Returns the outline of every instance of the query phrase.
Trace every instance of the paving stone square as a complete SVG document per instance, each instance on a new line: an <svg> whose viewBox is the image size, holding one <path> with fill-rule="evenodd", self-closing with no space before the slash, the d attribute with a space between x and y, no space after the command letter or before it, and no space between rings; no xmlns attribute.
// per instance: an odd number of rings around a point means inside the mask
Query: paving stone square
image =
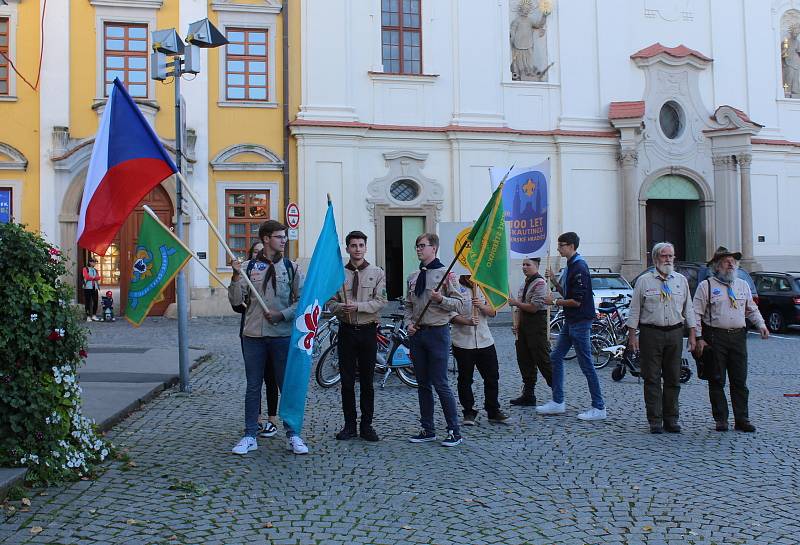
<svg viewBox="0 0 800 545"><path fill-rule="evenodd" d="M418 430L417 393L392 377L383 391L377 387L375 427L383 440L374 444L356 440L341 443L333 438L342 424L339 391L310 384L304 435L312 452L306 456L291 455L281 434L259 441L259 449L241 458L230 453L243 430L244 373L235 318L203 318L190 321L190 346L212 351L213 357L192 372L190 395L169 389L118 425L107 435L130 459L107 462L98 478L32 492L30 508L0 511L0 543L149 545L206 544L530 544L795 544L800 542L800 434L800 398L784 397L783 393L800 393L800 332L790 332L765 342L750 335L750 412L758 433L713 432L706 385L695 377L681 388L682 434L649 435L644 412L641 384L632 376L613 383L609 367L599 372L610 418L603 422L583 422L574 417L590 403L586 383L575 361L566 363L566 416L541 417L531 408L508 407L521 388L509 326L492 327L501 364L501 403L512 417L508 424L489 424L482 412L478 427L463 427L464 444L447 450L436 443L410 444L406 438ZM176 322L164 319L149 319L137 330L124 323L91 324L91 343L176 347ZM550 398L543 380L536 388L540 402ZM481 382L476 372L476 404L482 404ZM437 432L446 432L437 403Z"/></svg>

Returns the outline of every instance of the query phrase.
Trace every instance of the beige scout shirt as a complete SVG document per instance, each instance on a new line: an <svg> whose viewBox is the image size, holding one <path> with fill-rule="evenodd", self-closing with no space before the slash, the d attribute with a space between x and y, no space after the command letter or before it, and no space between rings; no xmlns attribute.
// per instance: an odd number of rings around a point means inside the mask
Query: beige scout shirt
<svg viewBox="0 0 800 545"><path fill-rule="evenodd" d="M286 337L291 336L296 309L303 285L303 276L297 264L292 262L295 271L290 285L290 275L282 259L274 264L276 275L276 291L273 287L271 280L265 284L264 280L268 269L268 263L260 261L256 262L249 275L253 284L262 296L268 308L273 311L280 311L284 319L276 324L271 324L265 315L261 306L255 298L250 296L250 289L242 275L246 274L249 262L244 262L241 267L241 274L236 282L232 281L228 289L229 302L234 306L239 305L244 301L248 301L243 332L243 336L252 337Z"/></svg>
<svg viewBox="0 0 800 545"><path fill-rule="evenodd" d="M487 316L478 310L476 314L478 319L478 326L452 323L451 330L451 341L453 346L464 349L472 349L485 348L494 344L494 340L492 336L489 328ZM472 294L471 290L463 286L459 285L460 291L465 298L464 310L458 314L464 318L471 319L473 315ZM482 295L478 295L482 303L486 304Z"/></svg>
<svg viewBox="0 0 800 545"><path fill-rule="evenodd" d="M732 307L727 291L727 286L712 277L698 285L694 299L694 310L696 318L696 326L697 337L701 336L703 323L715 328L728 329L737 329L746 327L745 317L755 324L759 329L764 327L764 321L757 306L753 300L751 291L747 283L738 277L731 285L737 302L736 308ZM711 302L709 306L709 284L710 282Z"/></svg>
<svg viewBox="0 0 800 545"><path fill-rule="evenodd" d="M626 325L635 329L642 324L647 324L662 327L674 326L685 322L688 327L695 327L695 315L687 279L681 273L673 272L667 277L666 283L671 293L670 298L662 298L661 294L662 284L661 275L654 270L644 274L637 280L632 297L630 309Z"/></svg>
<svg viewBox="0 0 800 545"><path fill-rule="evenodd" d="M407 323L415 323L430 298L430 294L438 285L445 273L445 267L431 270L414 272L407 278L407 302L405 310L405 318ZM461 293L454 274L450 273L447 280L442 284L441 293L444 299L439 303L432 302L428 308L422 321L419 325L439 326L448 324L453 316L462 312L467 298ZM426 289L422 296L417 298L414 291L419 274L426 274Z"/></svg>
<svg viewBox="0 0 800 545"><path fill-rule="evenodd" d="M546 309L547 306L544 302L545 298L549 295L549 290L547 285L547 281L543 278L538 278L533 281L525 293L525 281L522 282L517 293L517 299L523 303L533 305L535 309L535 313ZM519 311L524 313L526 311Z"/></svg>
<svg viewBox="0 0 800 545"><path fill-rule="evenodd" d="M346 292L347 302L351 304L355 303L357 307L357 312L346 313L342 308L344 300L341 288L329 303L329 308L342 322L352 324L366 324L377 323L379 319L379 312L387 305L387 298L385 284L385 273L381 268L371 264L361 271L351 271L345 267L345 282L343 288ZM358 292L354 298L352 291L354 274L358 274Z"/></svg>

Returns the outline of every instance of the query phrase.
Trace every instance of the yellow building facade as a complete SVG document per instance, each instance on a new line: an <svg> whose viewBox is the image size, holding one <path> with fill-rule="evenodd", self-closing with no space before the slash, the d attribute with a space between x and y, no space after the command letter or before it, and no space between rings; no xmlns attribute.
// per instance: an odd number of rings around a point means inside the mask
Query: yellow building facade
<svg viewBox="0 0 800 545"><path fill-rule="evenodd" d="M75 286L87 254L76 246L78 213L94 138L105 105L109 84L119 76L170 153L175 151L175 88L172 76L163 82L151 79L151 31L174 28L184 37L190 23L207 17L230 41L226 47L201 50L201 73L181 78L183 174L234 252L242 256L256 239L258 225L269 217L283 221L286 205L296 193L293 142L286 129L299 103L299 40L293 39L299 29L299 2L295 0L49 0L7 0L0 11L0 220L13 219L44 235L72 256ZM113 290L117 301L124 301L143 204L151 206L165 222L176 223L175 181L171 177L150 193L126 222L106 256L99 257L104 290ZM195 204L184 195L184 228L186 240L212 270L224 278L230 274L229 260ZM198 263L187 267L191 289L191 313L195 315L229 312L225 292ZM170 290L164 303L153 308L156 314L169 313L175 290Z"/></svg>

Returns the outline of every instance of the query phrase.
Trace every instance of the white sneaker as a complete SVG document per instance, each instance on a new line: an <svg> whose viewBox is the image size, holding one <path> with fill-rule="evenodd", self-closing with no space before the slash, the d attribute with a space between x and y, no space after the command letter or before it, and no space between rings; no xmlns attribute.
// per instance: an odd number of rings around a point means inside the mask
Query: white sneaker
<svg viewBox="0 0 800 545"><path fill-rule="evenodd" d="M552 415L561 414L565 413L565 402L558 403L551 401L547 403L536 407L537 414L548 415Z"/></svg>
<svg viewBox="0 0 800 545"><path fill-rule="evenodd" d="M86 321L87 322L91 322L93 321L91 317L87 316Z"/></svg>
<svg viewBox="0 0 800 545"><path fill-rule="evenodd" d="M606 409L598 409L593 407L588 410L584 412L577 415L578 418L586 421L603 420L607 418L607 414Z"/></svg>
<svg viewBox="0 0 800 545"><path fill-rule="evenodd" d="M263 424L259 424L259 429L258 433L259 437L265 438L269 438L275 436L278 430L276 426L270 421L267 421Z"/></svg>
<svg viewBox="0 0 800 545"><path fill-rule="evenodd" d="M244 455L251 451L257 450L257 440L253 437L245 436L233 447L232 452L238 455Z"/></svg>
<svg viewBox="0 0 800 545"><path fill-rule="evenodd" d="M303 455L308 453L309 449L303 441L297 434L288 438L288 449L292 451L295 455Z"/></svg>

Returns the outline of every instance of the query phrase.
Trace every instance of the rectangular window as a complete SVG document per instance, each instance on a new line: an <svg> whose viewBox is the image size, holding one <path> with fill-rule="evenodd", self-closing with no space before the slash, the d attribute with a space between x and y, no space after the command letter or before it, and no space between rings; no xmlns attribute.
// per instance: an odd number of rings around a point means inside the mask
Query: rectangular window
<svg viewBox="0 0 800 545"><path fill-rule="evenodd" d="M102 278L102 282L103 286L118 286L120 282L120 237L118 233L104 255L95 257L98 261L97 268Z"/></svg>
<svg viewBox="0 0 800 545"><path fill-rule="evenodd" d="M119 78L133 98L147 98L148 94L148 29L146 24L106 23L104 29L104 95L108 97L115 78Z"/></svg>
<svg viewBox="0 0 800 545"><path fill-rule="evenodd" d="M8 60L9 50L9 38L10 34L9 29L9 17L0 17L0 96L5 96L9 95L9 70L10 68Z"/></svg>
<svg viewBox="0 0 800 545"><path fill-rule="evenodd" d="M268 54L267 29L228 28L226 32L229 43L226 47L226 94L227 100L258 101L268 101Z"/></svg>
<svg viewBox="0 0 800 545"><path fill-rule="evenodd" d="M251 245L258 241L258 231L261 224L269 219L270 201L270 192L266 190L225 190L225 207L227 243L235 255L241 260L248 260L247 252Z"/></svg>
<svg viewBox="0 0 800 545"><path fill-rule="evenodd" d="M422 74L422 57L421 40L422 36L421 23L421 0L381 0L382 8L381 18L382 30L382 53L383 65L385 73L402 74Z"/></svg>
<svg viewBox="0 0 800 545"><path fill-rule="evenodd" d="M0 188L0 223L8 223L11 221L13 213L12 208L12 188Z"/></svg>

